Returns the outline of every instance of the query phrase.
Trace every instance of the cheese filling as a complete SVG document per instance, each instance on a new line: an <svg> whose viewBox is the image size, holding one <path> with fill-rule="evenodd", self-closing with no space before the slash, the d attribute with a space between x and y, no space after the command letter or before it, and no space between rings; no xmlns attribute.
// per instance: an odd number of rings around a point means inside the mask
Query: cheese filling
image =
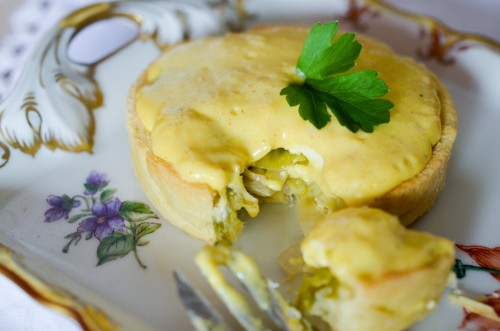
<svg viewBox="0 0 500 331"><path fill-rule="evenodd" d="M327 126L319 130L299 116L297 107L291 108L279 91L294 78L296 65L308 28L290 29L266 29L199 40L179 45L164 53L147 71L145 84L139 88L136 97L136 111L145 128L151 133L152 147L154 154L170 163L185 181L206 184L221 194L244 172L248 165L256 162L271 151L281 148L296 154L305 155L308 161L294 169L295 175L308 183L315 183L326 196L341 197L347 205L359 205L386 192L422 171L432 155L432 147L439 141L441 134L440 103L435 82L427 70L410 60L396 56L389 48L373 40L358 36L363 48L354 70L371 69L378 71L390 89L386 97L394 103L390 123L378 126L373 133L353 132L339 125L334 116Z"/></svg>

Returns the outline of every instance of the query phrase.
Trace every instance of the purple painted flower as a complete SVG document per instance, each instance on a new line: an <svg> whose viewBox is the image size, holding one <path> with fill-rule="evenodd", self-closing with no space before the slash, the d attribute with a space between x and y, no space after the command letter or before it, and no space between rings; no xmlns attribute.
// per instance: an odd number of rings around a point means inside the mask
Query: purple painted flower
<svg viewBox="0 0 500 331"><path fill-rule="evenodd" d="M86 182L84 185L85 189L86 189L84 193L87 195L93 195L108 184L108 182L106 174L102 174L95 171L92 171L89 175L86 180Z"/></svg>
<svg viewBox="0 0 500 331"><path fill-rule="evenodd" d="M84 232L90 232L94 234L97 239L101 240L111 235L116 230L121 230L125 228L124 219L118 214L121 206L121 201L117 198L104 202L96 202L92 207L92 216L82 221L79 225L77 231L81 233Z"/></svg>
<svg viewBox="0 0 500 331"><path fill-rule="evenodd" d="M64 218L67 220L72 209L80 206L81 202L66 195L60 196L53 195L49 195L47 199L47 203L51 206L45 213L45 222L52 222L57 221Z"/></svg>

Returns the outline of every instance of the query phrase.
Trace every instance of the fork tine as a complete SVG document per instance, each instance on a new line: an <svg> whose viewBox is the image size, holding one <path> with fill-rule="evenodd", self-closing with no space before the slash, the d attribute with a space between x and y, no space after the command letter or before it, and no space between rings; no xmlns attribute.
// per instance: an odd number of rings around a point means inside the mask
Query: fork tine
<svg viewBox="0 0 500 331"><path fill-rule="evenodd" d="M271 304L271 306L268 313L275 322L282 330L287 331L292 331L291 327L287 324L286 320L287 320L285 311L283 311L289 307L283 303L283 298L276 292L275 288L275 284L269 280L267 280L267 289ZM301 316L297 316L296 319L299 320ZM287 310L290 311L290 309Z"/></svg>
<svg viewBox="0 0 500 331"><path fill-rule="evenodd" d="M178 292L180 298L191 322L197 331L229 331L231 330L223 321L220 315L204 296L191 286L185 277L179 271L175 270L173 274Z"/></svg>
<svg viewBox="0 0 500 331"><path fill-rule="evenodd" d="M261 319L254 315L246 300L233 286L228 283L219 267L226 266L238 279L244 287L248 291L260 310L264 311L280 329L286 331L311 330L309 323L302 317L300 312L288 304L276 289L274 284L263 277L254 261L249 257L237 250L222 246L205 246L197 255L195 260L200 270L216 293L231 313L246 330L268 330Z"/></svg>
<svg viewBox="0 0 500 331"><path fill-rule="evenodd" d="M196 256L195 261L199 268L202 274L229 311L246 331L269 331L260 318L254 315L252 310L247 301L234 287L227 282L223 273L219 268L220 265L225 265L231 250L224 246L206 246L200 250Z"/></svg>

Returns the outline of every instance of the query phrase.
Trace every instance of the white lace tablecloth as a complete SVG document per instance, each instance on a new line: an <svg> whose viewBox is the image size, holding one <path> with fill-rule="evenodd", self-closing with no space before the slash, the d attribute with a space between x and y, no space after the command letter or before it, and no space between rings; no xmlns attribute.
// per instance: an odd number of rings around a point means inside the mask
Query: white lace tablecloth
<svg viewBox="0 0 500 331"><path fill-rule="evenodd" d="M0 101L8 94L16 80L31 50L46 30L50 27L60 18L79 7L98 1L94 0L30 0L22 1L0 0ZM38 304L4 276L0 275L0 331L69 331L82 329L73 320L52 311ZM405 8L430 14L436 16L458 29L482 33L498 39L500 34L500 25L495 17L500 17L500 2L496 1L478 0L474 2L479 6L491 6L491 18L485 17L478 18L463 10L464 0L423 0L419 1L403 0L393 0L392 3L397 4ZM452 19L467 24L454 24Z"/></svg>

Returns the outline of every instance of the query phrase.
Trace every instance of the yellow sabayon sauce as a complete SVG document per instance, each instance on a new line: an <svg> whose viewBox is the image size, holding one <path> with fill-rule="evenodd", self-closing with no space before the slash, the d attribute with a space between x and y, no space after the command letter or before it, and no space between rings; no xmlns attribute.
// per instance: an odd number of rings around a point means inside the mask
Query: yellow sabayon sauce
<svg viewBox="0 0 500 331"><path fill-rule="evenodd" d="M271 28L204 39L178 45L163 54L146 72L146 81L136 94L136 112L151 136L154 154L170 163L185 181L207 184L219 193L228 185L236 173L241 173L247 165L261 158L271 150L282 147L293 153L303 153L309 160L309 164L296 168L296 175L316 183L326 195L339 196L349 205L357 205L382 194L420 172L431 158L433 146L441 137L440 106L435 80L425 68L408 59L397 56L385 45L362 36L358 36L363 48L354 70L371 69L378 71L390 90L386 97L394 103L390 123L377 126L373 133L358 132L353 133L340 125L334 116L327 126L319 130L299 116L297 107L290 107L280 92L294 78L296 65L308 28L285 29Z"/></svg>
<svg viewBox="0 0 500 331"><path fill-rule="evenodd" d="M428 233L408 229L401 225L397 217L389 214L381 210L367 207L347 208L337 212L334 217L329 216L308 234L301 247L304 259L309 266L330 268L338 278L346 282L369 281L377 280L388 275L402 273L427 267L441 259L446 259L451 268L454 254L454 247L451 241ZM445 268L446 272L442 277L444 283L450 271Z"/></svg>
<svg viewBox="0 0 500 331"><path fill-rule="evenodd" d="M405 330L415 322L421 319L437 306L447 283L454 261L454 244L449 240L426 233L405 228L396 217L378 209L363 207L346 208L329 215L305 237L301 244L301 249L305 264L312 269L302 282L297 301L302 312L319 316L330 325L331 329L347 331L372 330L396 331Z"/></svg>

